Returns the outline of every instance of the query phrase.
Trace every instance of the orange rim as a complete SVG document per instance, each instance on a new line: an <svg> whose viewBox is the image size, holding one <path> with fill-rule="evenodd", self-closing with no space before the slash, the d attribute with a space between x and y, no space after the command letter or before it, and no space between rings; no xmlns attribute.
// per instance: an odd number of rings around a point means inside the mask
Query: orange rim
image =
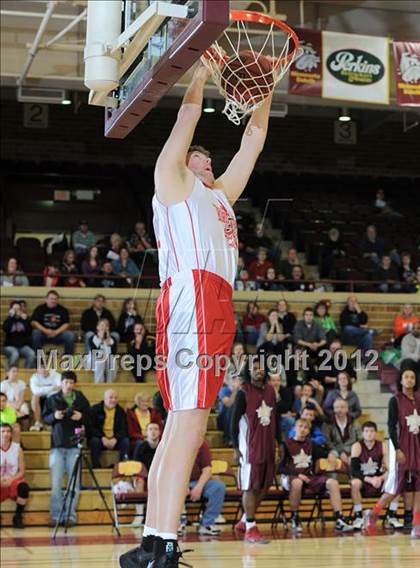
<svg viewBox="0 0 420 568"><path fill-rule="evenodd" d="M230 17L231 21L242 21L262 24L270 26L273 24L278 28L287 33L293 41L295 47L294 50L282 59L278 58L279 62L286 62L291 60L300 46L300 42L296 33L292 28L280 20L262 13L245 10L230 10Z"/></svg>

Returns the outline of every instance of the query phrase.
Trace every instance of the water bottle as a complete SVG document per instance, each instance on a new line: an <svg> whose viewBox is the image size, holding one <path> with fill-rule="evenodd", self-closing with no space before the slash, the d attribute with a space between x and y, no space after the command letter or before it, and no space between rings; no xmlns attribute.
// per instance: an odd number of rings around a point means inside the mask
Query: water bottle
<svg viewBox="0 0 420 568"><path fill-rule="evenodd" d="M186 531L187 523L187 515L185 511L183 512L182 513L180 519L180 528L184 531Z"/></svg>

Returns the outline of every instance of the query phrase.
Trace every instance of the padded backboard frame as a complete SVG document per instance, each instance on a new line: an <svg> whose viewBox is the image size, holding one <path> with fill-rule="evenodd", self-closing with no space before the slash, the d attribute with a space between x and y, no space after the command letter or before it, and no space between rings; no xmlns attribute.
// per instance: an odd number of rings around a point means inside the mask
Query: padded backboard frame
<svg viewBox="0 0 420 568"><path fill-rule="evenodd" d="M147 71L130 95L119 108L114 109L107 107L105 111L105 137L124 139L150 111L157 105L159 101L199 58L229 25L229 0L201 0L199 9L196 15L189 24L180 34L168 50L151 69Z"/></svg>

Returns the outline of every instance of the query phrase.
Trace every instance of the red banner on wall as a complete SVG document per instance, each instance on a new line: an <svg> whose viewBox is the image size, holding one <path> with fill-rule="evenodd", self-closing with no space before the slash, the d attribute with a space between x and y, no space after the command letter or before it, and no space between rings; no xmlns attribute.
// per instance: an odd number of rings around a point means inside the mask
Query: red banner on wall
<svg viewBox="0 0 420 568"><path fill-rule="evenodd" d="M289 75L289 93L308 96L321 96L322 92L322 33L317 31L302 29L295 29L301 43L302 53L293 63L290 68Z"/></svg>
<svg viewBox="0 0 420 568"><path fill-rule="evenodd" d="M396 87L396 94L397 104L401 106L420 106L420 42L393 42L394 67L395 71Z"/></svg>

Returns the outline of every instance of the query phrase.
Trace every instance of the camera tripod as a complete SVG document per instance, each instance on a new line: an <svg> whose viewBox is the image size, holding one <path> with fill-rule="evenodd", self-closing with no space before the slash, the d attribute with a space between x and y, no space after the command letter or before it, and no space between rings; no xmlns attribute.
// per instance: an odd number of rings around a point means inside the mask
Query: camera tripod
<svg viewBox="0 0 420 568"><path fill-rule="evenodd" d="M77 483L81 483L82 463L86 466L93 481L95 486L98 491L105 508L110 518L113 527L119 536L122 536L116 524L103 492L99 484L96 476L89 460L83 452L83 445L81 441L78 441L77 446L79 451L71 474L67 484L60 513L55 526L53 534L53 539L55 540L59 527L62 522L65 528L64 532L67 533L71 508L75 497ZM68 505L67 510L65 509L68 501Z"/></svg>

